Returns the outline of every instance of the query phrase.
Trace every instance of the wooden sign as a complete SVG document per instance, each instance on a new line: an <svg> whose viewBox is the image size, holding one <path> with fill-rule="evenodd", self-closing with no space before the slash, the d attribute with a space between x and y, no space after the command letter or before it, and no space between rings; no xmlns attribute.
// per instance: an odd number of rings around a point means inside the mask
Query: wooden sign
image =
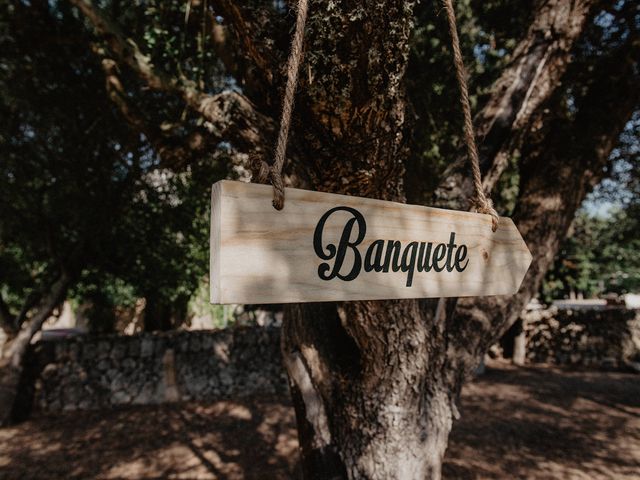
<svg viewBox="0 0 640 480"><path fill-rule="evenodd" d="M279 303L515 294L533 258L511 219L501 218L496 232L492 231L491 217L485 215L287 188L284 210L278 211L272 207L272 186L220 180L212 188L210 282L212 303Z"/></svg>

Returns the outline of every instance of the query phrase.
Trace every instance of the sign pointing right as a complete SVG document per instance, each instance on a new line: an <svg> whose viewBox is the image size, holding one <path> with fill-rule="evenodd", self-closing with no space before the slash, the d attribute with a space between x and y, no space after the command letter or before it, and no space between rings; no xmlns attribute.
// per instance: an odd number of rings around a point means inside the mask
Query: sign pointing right
<svg viewBox="0 0 640 480"><path fill-rule="evenodd" d="M272 190L270 186L223 181L214 185L212 199L211 256L211 302L216 303L276 303L490 295L513 294L517 291L532 260L529 250L511 219L502 217L495 232L491 228L491 218L486 215L294 189L286 189L287 202L283 210L277 211L271 205Z"/></svg>

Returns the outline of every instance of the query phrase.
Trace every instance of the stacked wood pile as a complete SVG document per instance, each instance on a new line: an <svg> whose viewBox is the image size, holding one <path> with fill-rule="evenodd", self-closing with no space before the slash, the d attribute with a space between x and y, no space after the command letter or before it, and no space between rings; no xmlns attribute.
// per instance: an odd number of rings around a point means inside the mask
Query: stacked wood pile
<svg viewBox="0 0 640 480"><path fill-rule="evenodd" d="M633 368L640 360L640 311L623 308L609 308L597 310L570 310L553 308L530 311L523 316L524 331L526 336L526 358L528 363L545 363L549 364L607 368Z"/></svg>

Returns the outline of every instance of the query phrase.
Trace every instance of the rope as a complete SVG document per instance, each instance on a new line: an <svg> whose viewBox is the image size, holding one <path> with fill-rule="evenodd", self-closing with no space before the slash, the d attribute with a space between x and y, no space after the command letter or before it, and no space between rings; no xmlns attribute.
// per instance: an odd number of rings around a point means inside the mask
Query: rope
<svg viewBox="0 0 640 480"><path fill-rule="evenodd" d="M274 160L272 166L256 156L251 159L251 167L253 171L253 178L262 183L270 180L274 190L273 195L273 207L280 211L284 206L284 183L282 177L282 172L286 154L287 143L291 120L299 69L303 54L303 48L304 32L308 9L308 0L299 0L297 10L297 17L294 36L292 41L290 54L287 66L287 80L283 102L282 113L279 132L275 149Z"/></svg>
<svg viewBox="0 0 640 480"><path fill-rule="evenodd" d="M475 195L473 202L475 208L478 213L487 214L492 217L492 230L496 231L498 224L498 215L493 206L491 199L486 196L483 188L478 154L473 127L470 104L466 79L466 72L462 57L457 30L456 18L453 6L453 0L443 0L447 16L452 42L456 74L461 96L460 99L463 111L464 119L464 137L471 166Z"/></svg>

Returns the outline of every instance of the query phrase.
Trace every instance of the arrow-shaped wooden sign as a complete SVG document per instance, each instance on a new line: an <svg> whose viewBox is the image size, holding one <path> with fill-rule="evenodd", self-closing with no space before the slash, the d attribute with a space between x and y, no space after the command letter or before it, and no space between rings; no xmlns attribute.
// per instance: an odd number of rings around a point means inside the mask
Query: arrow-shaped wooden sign
<svg viewBox="0 0 640 480"><path fill-rule="evenodd" d="M501 217L497 231L493 232L490 217L486 215L288 188L284 210L278 211L272 207L272 186L221 180L212 187L210 253L211 303L280 303L515 294L533 258L511 219Z"/></svg>

